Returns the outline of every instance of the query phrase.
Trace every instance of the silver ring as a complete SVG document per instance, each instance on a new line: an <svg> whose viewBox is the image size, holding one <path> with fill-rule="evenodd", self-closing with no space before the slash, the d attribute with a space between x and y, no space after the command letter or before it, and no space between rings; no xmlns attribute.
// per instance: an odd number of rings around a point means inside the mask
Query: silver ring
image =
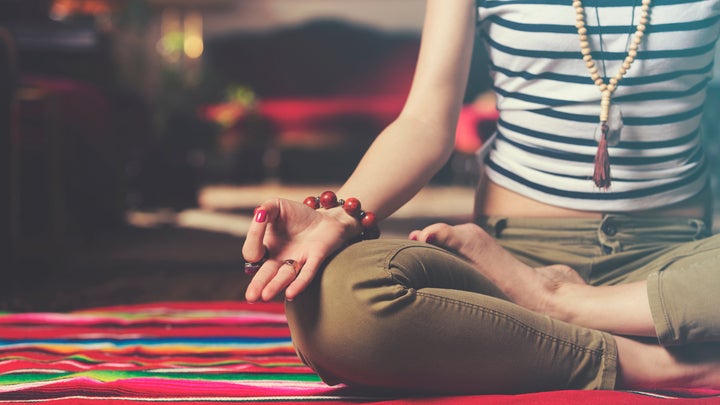
<svg viewBox="0 0 720 405"><path fill-rule="evenodd" d="M283 261L283 265L286 265L290 267L293 271L295 277L297 277L299 270L297 261L292 259L287 259Z"/></svg>
<svg viewBox="0 0 720 405"><path fill-rule="evenodd" d="M269 250L265 245L265 251L263 257L259 261L255 262L251 262L245 261L244 266L244 270L246 274L250 275L254 275L267 260L269 257Z"/></svg>

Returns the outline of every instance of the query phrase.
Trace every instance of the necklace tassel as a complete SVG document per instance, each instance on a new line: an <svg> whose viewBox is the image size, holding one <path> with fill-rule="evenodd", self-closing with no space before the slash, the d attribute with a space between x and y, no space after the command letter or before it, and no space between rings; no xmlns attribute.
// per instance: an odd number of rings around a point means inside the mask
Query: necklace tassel
<svg viewBox="0 0 720 405"><path fill-rule="evenodd" d="M593 180L596 186L602 189L606 190L611 186L609 153L608 151L607 138L609 128L606 122L601 122L601 130L602 132L601 137L598 143L598 150L597 150L594 162L595 163L594 168Z"/></svg>

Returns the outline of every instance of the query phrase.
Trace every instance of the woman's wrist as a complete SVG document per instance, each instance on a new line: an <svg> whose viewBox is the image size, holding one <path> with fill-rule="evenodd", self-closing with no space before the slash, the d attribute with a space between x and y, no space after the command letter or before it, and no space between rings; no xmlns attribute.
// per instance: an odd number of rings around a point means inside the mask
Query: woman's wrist
<svg viewBox="0 0 720 405"><path fill-rule="evenodd" d="M345 200L337 198L334 192L330 191L325 191L318 197L310 196L305 199L303 203L316 210L321 209L343 224L345 230L343 238L351 243L361 240L370 239L376 239L380 236L380 232L376 222L376 217L373 212L364 210L358 198L350 197Z"/></svg>
<svg viewBox="0 0 720 405"><path fill-rule="evenodd" d="M330 209L323 210L325 214L329 216L338 221L342 225L343 229L343 240L352 240L358 237L362 233L363 229L362 225L355 219L351 217L344 211L342 207L338 206Z"/></svg>

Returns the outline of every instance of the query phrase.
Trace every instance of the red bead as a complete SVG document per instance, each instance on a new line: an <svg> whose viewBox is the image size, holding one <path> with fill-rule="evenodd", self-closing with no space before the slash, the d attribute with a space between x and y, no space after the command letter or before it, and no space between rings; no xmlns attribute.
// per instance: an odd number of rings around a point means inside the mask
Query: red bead
<svg viewBox="0 0 720 405"><path fill-rule="evenodd" d="M350 215L354 217L357 217L361 210L361 205L360 201L356 198L351 197L346 200L343 206L344 210Z"/></svg>
<svg viewBox="0 0 720 405"><path fill-rule="evenodd" d="M338 204L337 197L334 192L330 191L326 191L321 194L320 199L320 206L327 209L336 207Z"/></svg>
<svg viewBox="0 0 720 405"><path fill-rule="evenodd" d="M364 239L368 240L373 239L378 239L380 236L380 231L378 227L374 225L374 227L367 229L363 231L363 235Z"/></svg>
<svg viewBox="0 0 720 405"><path fill-rule="evenodd" d="M372 212L365 212L365 214L361 219L361 224L365 229L369 229L375 226L376 224L376 218L374 213Z"/></svg>
<svg viewBox="0 0 720 405"><path fill-rule="evenodd" d="M316 198L317 197L309 196L302 202L306 205L313 209L317 209L318 207L318 202Z"/></svg>

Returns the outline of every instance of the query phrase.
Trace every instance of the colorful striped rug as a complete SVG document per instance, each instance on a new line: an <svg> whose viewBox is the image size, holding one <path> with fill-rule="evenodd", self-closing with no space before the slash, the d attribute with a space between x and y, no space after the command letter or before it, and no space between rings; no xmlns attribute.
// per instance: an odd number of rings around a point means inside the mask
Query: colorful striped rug
<svg viewBox="0 0 720 405"><path fill-rule="evenodd" d="M720 392L700 391L681 391L646 393L611 391L561 391L529 394L444 397L374 397L342 386L332 387L326 385L296 357L292 347L282 305L278 303L256 304L217 302L213 303L165 303L110 307L63 313L0 313L0 404L12 403L89 404L165 403L176 404L261 403L297 404L302 403L354 404L361 403L403 404L416 403L465 404L487 403L548 404L590 403L639 404L665 402L665 398L679 398L672 403L720 403Z"/></svg>

